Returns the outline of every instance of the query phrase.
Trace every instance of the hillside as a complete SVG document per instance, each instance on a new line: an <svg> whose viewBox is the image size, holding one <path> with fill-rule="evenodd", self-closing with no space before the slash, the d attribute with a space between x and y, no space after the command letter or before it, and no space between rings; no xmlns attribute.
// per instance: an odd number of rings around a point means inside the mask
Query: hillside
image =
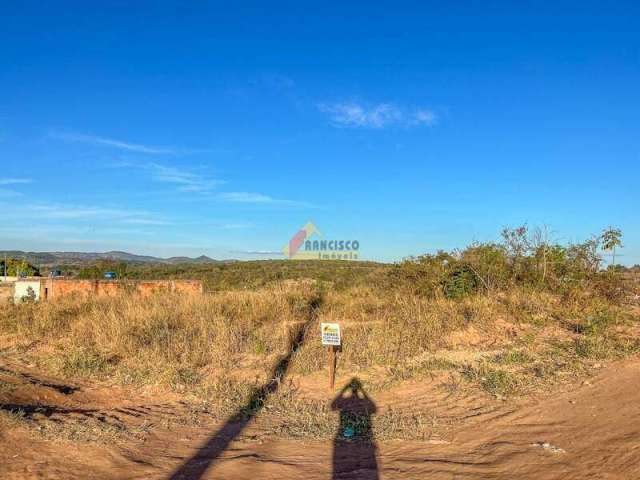
<svg viewBox="0 0 640 480"><path fill-rule="evenodd" d="M189 263L224 263L229 261L215 260L203 255L193 258L183 256L164 258L143 255L139 255L121 251L95 252L32 252L13 250L0 251L0 257L6 256L10 258L24 258L31 264L43 266L52 265L75 265L92 263L101 260L121 261L130 263L145 264L166 264Z"/></svg>

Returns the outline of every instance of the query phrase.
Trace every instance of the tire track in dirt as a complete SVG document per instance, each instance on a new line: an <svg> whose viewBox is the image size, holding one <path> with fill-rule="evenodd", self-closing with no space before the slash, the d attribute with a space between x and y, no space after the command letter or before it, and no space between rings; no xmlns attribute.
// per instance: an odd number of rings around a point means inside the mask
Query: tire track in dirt
<svg viewBox="0 0 640 480"><path fill-rule="evenodd" d="M516 402L502 402L477 395L449 395L426 382L416 382L380 393L376 401L397 409L414 408L433 410L439 418L458 422L453 437L445 442L411 441L377 441L379 473L381 479L478 480L524 480L579 479L632 480L640 477L640 361L636 358L614 364L586 382L578 383L552 395L533 397ZM189 460L200 477L191 475L192 470L183 470L184 478L239 480L246 478L324 480L331 478L331 442L269 437L270 433L249 420L243 428L224 431L224 424L218 431L230 435L217 440L228 447L222 450L217 442L193 454L193 444L206 446L211 437L207 428L193 424L171 423L170 427L154 429L142 441L128 437L123 445L79 444L61 444L10 432L1 438L0 462L3 479L52 478L79 479L88 477L103 479L172 479ZM49 417L33 411L34 421L48 422L52 419L73 423L83 416L81 412L69 412L62 409L84 408L96 416L114 415L129 428L148 422L174 422L193 413L187 403L173 402L146 403L128 400L112 408L82 404L85 386L68 395L44 384L60 386L58 382L29 373L32 382L26 376L6 374L8 381L45 397L59 399ZM0 392L0 405L16 405L22 403L9 398L10 392ZM372 473L356 466L347 478L355 479ZM274 377L259 391L284 378L285 371Z"/></svg>
<svg viewBox="0 0 640 480"><path fill-rule="evenodd" d="M201 479L211 465L230 445L233 440L238 437L260 411L264 405L267 398L276 392L288 372L293 357L304 344L309 328L318 319L318 312L322 304L323 296L319 294L309 302L306 320L293 332L287 354L282 357L273 368L268 382L254 391L246 405L229 418L225 424L202 445L194 455L189 458L170 475L170 480L178 480L185 479L196 480Z"/></svg>
<svg viewBox="0 0 640 480"><path fill-rule="evenodd" d="M73 431L83 424L87 428L110 428L114 432L125 435L142 428L147 429L157 424L167 424L194 414L191 406L185 402L178 401L152 404L127 402L123 405L105 408L83 395L83 387L59 383L24 370L20 365L12 364L0 365L0 383L3 387L0 391L0 410L24 421L26 425L41 432L54 431L59 435L64 436L65 430Z"/></svg>

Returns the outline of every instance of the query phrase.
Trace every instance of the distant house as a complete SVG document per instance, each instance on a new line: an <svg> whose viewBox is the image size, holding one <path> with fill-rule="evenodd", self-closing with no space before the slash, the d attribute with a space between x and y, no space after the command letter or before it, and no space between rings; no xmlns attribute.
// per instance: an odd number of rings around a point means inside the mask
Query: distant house
<svg viewBox="0 0 640 480"><path fill-rule="evenodd" d="M27 300L38 301L41 297L41 280L32 276L31 278L19 278L14 285L14 301L17 303Z"/></svg>

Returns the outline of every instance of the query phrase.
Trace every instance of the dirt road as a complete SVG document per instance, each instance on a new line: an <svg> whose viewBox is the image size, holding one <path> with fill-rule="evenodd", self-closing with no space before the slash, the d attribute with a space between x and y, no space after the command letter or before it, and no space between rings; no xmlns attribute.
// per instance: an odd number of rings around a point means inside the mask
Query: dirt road
<svg viewBox="0 0 640 480"><path fill-rule="evenodd" d="M555 395L532 398L517 402L501 402L479 405L477 399L469 398L454 406L446 404L448 398L433 396L427 386L421 395L419 384L411 387L411 402L432 402L435 408L452 410L466 419L447 439L427 441L373 441L364 443L341 439L334 441L313 441L276 438L252 423L242 430L234 424L158 427L139 437L107 445L96 442L51 441L19 427L6 429L0 435L0 478L7 479L53 478L58 479L280 479L428 479L432 480L491 479L640 479L640 360L635 359L609 365L588 381L576 384ZM134 424L143 429L144 425L161 424L161 419L175 414L181 407L180 402L154 403L132 399L115 408L106 404L108 396L118 396L118 392L65 391L63 386L13 371L10 377L25 384L14 391L11 404L5 399L0 402L4 410L27 404L49 405L51 409L32 412L51 421L79 418L111 422L117 427L118 422ZM380 406L389 403L407 404L406 392L397 391L373 400Z"/></svg>

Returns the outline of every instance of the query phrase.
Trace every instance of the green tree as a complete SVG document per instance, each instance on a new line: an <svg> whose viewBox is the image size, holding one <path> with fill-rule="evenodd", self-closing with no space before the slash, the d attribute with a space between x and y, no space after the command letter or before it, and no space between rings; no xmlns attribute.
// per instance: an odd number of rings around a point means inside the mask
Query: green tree
<svg viewBox="0 0 640 480"><path fill-rule="evenodd" d="M21 259L10 258L6 260L6 274L9 276L39 276L39 272L37 268L26 261L27 260ZM1 259L0 264L0 275L5 275L5 261Z"/></svg>
<svg viewBox="0 0 640 480"><path fill-rule="evenodd" d="M123 279L128 277L128 267L127 262L111 260L100 260L94 264L83 268L79 271L77 277L83 279L103 279L106 272L116 272L116 279Z"/></svg>
<svg viewBox="0 0 640 480"><path fill-rule="evenodd" d="M615 266L615 262L616 248L623 248L621 241L622 235L622 231L619 229L610 226L608 229L604 230L601 236L602 246L603 250L612 251L612 265Z"/></svg>
<svg viewBox="0 0 640 480"><path fill-rule="evenodd" d="M501 233L503 240L503 244L505 248L512 267L512 274L513 280L521 280L527 265L527 256L531 249L531 241L529 237L529 233L528 226L525 224L515 228L504 227Z"/></svg>
<svg viewBox="0 0 640 480"><path fill-rule="evenodd" d="M566 248L566 259L571 272L572 277L577 278L592 275L598 272L602 259L598 252L601 245L601 237L595 236L581 243L571 244Z"/></svg>

